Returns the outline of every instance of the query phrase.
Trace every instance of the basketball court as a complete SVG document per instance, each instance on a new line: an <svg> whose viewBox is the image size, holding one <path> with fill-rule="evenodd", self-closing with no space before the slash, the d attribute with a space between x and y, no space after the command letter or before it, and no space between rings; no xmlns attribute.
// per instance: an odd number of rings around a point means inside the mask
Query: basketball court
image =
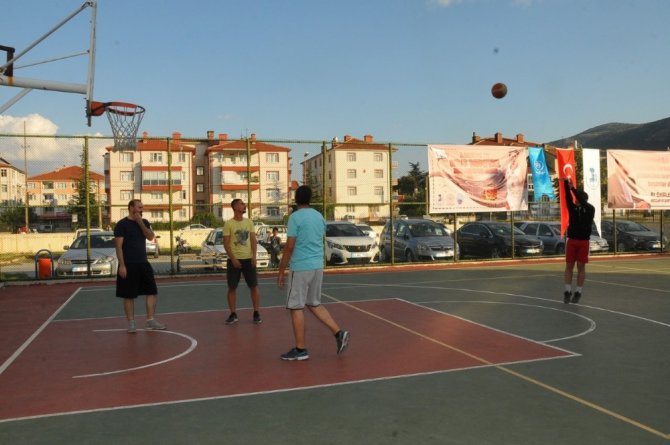
<svg viewBox="0 0 670 445"><path fill-rule="evenodd" d="M331 334L307 315L309 361L285 363L278 356L293 346L289 314L283 307L284 294L269 276L261 280L263 324L253 325L247 290L239 291L240 323L225 326L225 278L164 279L159 284L159 318L170 330L126 333L122 309L111 282L10 286L0 289L1 322L10 329L2 341L0 377L0 439L4 443L83 443L92 441L134 443L156 440L167 443L218 443L232 435L235 443L388 443L667 443L670 427L667 416L670 325L667 282L669 266L667 257L592 260L582 305L563 305L561 261L383 272L326 274L322 298L338 322L352 333L350 347L338 357Z"/></svg>

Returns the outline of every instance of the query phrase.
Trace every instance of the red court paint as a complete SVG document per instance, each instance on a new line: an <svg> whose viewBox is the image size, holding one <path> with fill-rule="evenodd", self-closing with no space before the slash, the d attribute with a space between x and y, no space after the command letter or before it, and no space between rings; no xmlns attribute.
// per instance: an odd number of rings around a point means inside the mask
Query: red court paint
<svg viewBox="0 0 670 445"><path fill-rule="evenodd" d="M278 356L293 346L289 314L282 308L263 309L263 324L252 325L250 310L239 310L240 322L229 327L223 323L226 313L219 311L160 315L160 319L181 336L168 333L139 331L134 336L125 333L125 319L116 318L52 322L0 377L0 420L90 410L238 395L454 370L497 364L571 356L569 352L492 330L470 322L399 300L383 300L366 302L328 304L328 308L337 320L352 333L350 347L343 355L336 355L334 337L310 315L306 313L310 359L303 362L283 362ZM168 359L184 352L192 345L185 336L195 339L198 345L192 352L174 361L133 371L85 378L72 378L80 375L104 373L141 366ZM470 356L445 346L445 344L467 352ZM413 351L410 360L407 351Z"/></svg>

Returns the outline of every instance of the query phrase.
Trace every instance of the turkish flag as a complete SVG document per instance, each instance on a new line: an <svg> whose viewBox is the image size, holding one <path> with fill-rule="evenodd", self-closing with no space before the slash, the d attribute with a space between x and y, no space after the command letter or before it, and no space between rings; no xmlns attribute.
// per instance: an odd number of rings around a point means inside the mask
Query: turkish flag
<svg viewBox="0 0 670 445"><path fill-rule="evenodd" d="M572 186L576 187L576 174L575 155L573 149L556 149L558 167L560 204L561 214L561 235L563 236L566 232L569 221L566 199L573 199L571 192L569 196L565 196L565 187L563 183L563 178L569 178Z"/></svg>

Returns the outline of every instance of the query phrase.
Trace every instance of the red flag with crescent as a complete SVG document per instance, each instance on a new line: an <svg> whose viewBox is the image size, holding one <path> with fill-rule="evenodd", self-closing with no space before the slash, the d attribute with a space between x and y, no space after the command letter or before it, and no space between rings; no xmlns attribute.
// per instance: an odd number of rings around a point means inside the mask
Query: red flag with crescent
<svg viewBox="0 0 670 445"><path fill-rule="evenodd" d="M565 235L569 221L566 199L573 199L572 196L565 196L565 192L563 182L563 178L569 178L572 185L576 188L576 172L575 155L573 149L556 149L558 167L560 204L561 214L561 236Z"/></svg>

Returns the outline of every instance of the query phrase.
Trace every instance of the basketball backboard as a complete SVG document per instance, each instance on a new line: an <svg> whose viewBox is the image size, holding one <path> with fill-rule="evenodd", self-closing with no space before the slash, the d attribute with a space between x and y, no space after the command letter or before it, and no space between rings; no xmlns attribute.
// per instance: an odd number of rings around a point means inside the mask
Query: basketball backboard
<svg viewBox="0 0 670 445"><path fill-rule="evenodd" d="M85 95L85 113L89 127L91 123L91 105L93 94L95 59L96 25L96 19L97 5L95 1L86 1L77 9L42 36L22 50L18 51L12 46L0 45L0 50L6 54L5 61L0 60L0 87L14 87L21 88L20 92L3 104L0 104L0 115L27 94L34 89L46 90ZM15 63L35 47L83 11L88 9L91 11L89 41L87 50L76 54L57 56L53 58L39 62L35 62L25 66L20 66ZM87 78L86 83L73 83L51 80L39 80L14 76L16 71L23 68L57 61L78 56L88 56Z"/></svg>

